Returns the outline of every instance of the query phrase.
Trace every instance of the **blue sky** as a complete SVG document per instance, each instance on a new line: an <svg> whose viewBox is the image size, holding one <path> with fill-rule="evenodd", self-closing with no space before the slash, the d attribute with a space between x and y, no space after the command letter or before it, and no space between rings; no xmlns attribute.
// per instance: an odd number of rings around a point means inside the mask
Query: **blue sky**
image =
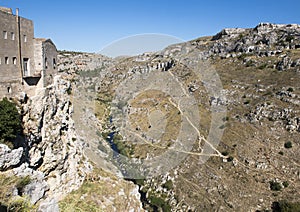
<svg viewBox="0 0 300 212"><path fill-rule="evenodd" d="M224 28L233 27L254 27L260 22L285 23L296 23L300 24L300 0L294 0L277 1L273 0L254 0L250 1L224 0L205 1L197 0L175 0L171 1L163 0L107 0L103 1L99 0L53 0L49 1L41 0L0 0L0 5L13 8L20 7L20 15L33 20L35 25L35 36L50 38L56 43L58 49L74 50L92 52L97 52L110 43L121 38L136 34L151 33L157 33L171 35L186 40L190 40L202 36L215 34Z"/></svg>

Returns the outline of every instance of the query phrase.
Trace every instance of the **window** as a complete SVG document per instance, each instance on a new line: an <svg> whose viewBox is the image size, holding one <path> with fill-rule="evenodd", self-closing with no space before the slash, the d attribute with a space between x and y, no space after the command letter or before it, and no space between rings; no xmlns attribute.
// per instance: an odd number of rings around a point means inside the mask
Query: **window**
<svg viewBox="0 0 300 212"><path fill-rule="evenodd" d="M24 42L27 42L27 35L24 35Z"/></svg>
<svg viewBox="0 0 300 212"><path fill-rule="evenodd" d="M29 58L23 58L23 68L24 76L28 76L29 75L28 71L29 73Z"/></svg>
<svg viewBox="0 0 300 212"><path fill-rule="evenodd" d="M5 64L8 65L9 63L9 58L7 57L5 57Z"/></svg>
<svg viewBox="0 0 300 212"><path fill-rule="evenodd" d="M7 92L10 93L11 93L11 87L7 87Z"/></svg>
<svg viewBox="0 0 300 212"><path fill-rule="evenodd" d="M0 64L1 66L2 59L0 57Z"/></svg>
<svg viewBox="0 0 300 212"><path fill-rule="evenodd" d="M53 68L56 69L56 60L57 59L53 58Z"/></svg>
<svg viewBox="0 0 300 212"><path fill-rule="evenodd" d="M46 57L45 59L45 69L49 68L48 67L48 62Z"/></svg>
<svg viewBox="0 0 300 212"><path fill-rule="evenodd" d="M3 38L6 39L7 39L7 31L3 31Z"/></svg>
<svg viewBox="0 0 300 212"><path fill-rule="evenodd" d="M15 57L13 57L13 64L16 65L17 63L17 58Z"/></svg>
<svg viewBox="0 0 300 212"><path fill-rule="evenodd" d="M13 32L11 32L11 40L15 40L15 33Z"/></svg>

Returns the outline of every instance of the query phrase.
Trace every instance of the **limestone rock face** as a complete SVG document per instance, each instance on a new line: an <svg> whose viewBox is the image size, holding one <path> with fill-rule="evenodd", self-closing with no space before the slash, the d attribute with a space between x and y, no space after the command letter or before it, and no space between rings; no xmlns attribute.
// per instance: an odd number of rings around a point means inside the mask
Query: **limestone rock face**
<svg viewBox="0 0 300 212"><path fill-rule="evenodd" d="M21 147L17 149L11 150L8 146L4 144L0 144L0 169L1 171L6 170L14 166L18 165L21 161L21 160L23 153L23 148Z"/></svg>
<svg viewBox="0 0 300 212"><path fill-rule="evenodd" d="M62 79L59 75L54 78L54 83L46 88L39 90L37 95L30 100L27 104L23 106L24 116L23 115L24 132L28 146L28 164L31 169L39 171L45 175L45 181L49 188L46 197L53 198L57 200L73 190L78 188L82 184L88 165L83 160L82 144L77 139L74 124L72 117L73 110L69 95L71 88L70 82ZM31 201L34 202L41 197L43 192L36 192L41 185L37 182L28 185L27 190L31 195Z"/></svg>

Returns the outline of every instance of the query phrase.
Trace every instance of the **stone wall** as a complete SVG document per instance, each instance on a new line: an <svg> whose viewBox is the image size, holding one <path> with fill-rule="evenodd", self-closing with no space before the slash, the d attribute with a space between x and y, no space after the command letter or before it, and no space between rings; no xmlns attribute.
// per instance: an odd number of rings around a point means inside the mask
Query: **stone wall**
<svg viewBox="0 0 300 212"><path fill-rule="evenodd" d="M31 70L34 70L33 55L33 40L34 36L33 21L23 18L19 17L20 25L20 35L19 37L18 22L18 18L14 15L4 12L0 10L0 50L0 58L1 62L0 67L0 81L3 82L18 80L19 78L20 82L22 78L21 65L24 57L29 59L28 67L29 75ZM19 49L19 43L22 44ZM21 60L20 57L20 50L21 52ZM20 37L20 42L18 41Z"/></svg>
<svg viewBox="0 0 300 212"><path fill-rule="evenodd" d="M49 85L53 82L53 77L57 72L57 50L53 42L49 39L34 38L34 27L32 21L12 14L11 8L0 8L0 97L5 97L3 96L11 97L21 92L25 92L34 96L36 89Z"/></svg>
<svg viewBox="0 0 300 212"><path fill-rule="evenodd" d="M44 69L43 64L44 64L43 61L43 43L44 39L40 39L36 38L38 39L34 39L34 59L35 67L35 71L41 73L43 70Z"/></svg>
<svg viewBox="0 0 300 212"><path fill-rule="evenodd" d="M43 55L45 64L44 65L44 85L46 86L52 83L53 82L53 78L57 73L58 68L57 67L57 51L56 47L50 39L49 39L43 42Z"/></svg>

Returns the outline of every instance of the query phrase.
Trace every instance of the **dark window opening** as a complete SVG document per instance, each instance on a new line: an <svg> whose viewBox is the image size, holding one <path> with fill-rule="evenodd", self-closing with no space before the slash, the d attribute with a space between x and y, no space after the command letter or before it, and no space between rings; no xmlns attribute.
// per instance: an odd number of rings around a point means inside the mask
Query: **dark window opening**
<svg viewBox="0 0 300 212"><path fill-rule="evenodd" d="M13 92L11 90L11 87L7 87L7 92L9 93Z"/></svg>
<svg viewBox="0 0 300 212"><path fill-rule="evenodd" d="M27 35L24 35L24 42L27 42Z"/></svg>
<svg viewBox="0 0 300 212"><path fill-rule="evenodd" d="M17 63L17 58L15 57L13 57L13 64L16 65Z"/></svg>
<svg viewBox="0 0 300 212"><path fill-rule="evenodd" d="M56 69L56 60L57 59L53 58L53 68Z"/></svg>
<svg viewBox="0 0 300 212"><path fill-rule="evenodd" d="M8 65L9 63L9 58L7 57L5 57L5 64Z"/></svg>
<svg viewBox="0 0 300 212"><path fill-rule="evenodd" d="M23 58L23 68L24 76L28 76L29 68L29 58Z"/></svg>
<svg viewBox="0 0 300 212"><path fill-rule="evenodd" d="M45 59L45 69L49 68L48 67L48 62L46 57Z"/></svg>

